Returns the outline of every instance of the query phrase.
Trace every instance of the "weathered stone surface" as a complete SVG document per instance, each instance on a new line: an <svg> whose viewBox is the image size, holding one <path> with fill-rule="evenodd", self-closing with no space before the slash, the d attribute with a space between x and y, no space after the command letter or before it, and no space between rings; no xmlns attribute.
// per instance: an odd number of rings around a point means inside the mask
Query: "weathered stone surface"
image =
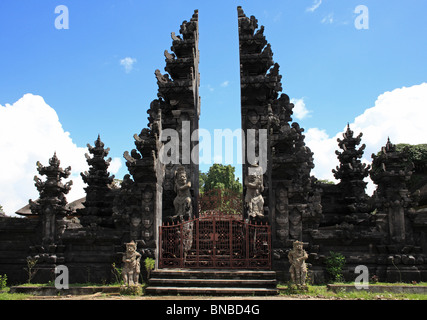
<svg viewBox="0 0 427 320"><path fill-rule="evenodd" d="M132 242L126 244L126 251L122 259L123 265L122 272L122 276L123 282L125 286L130 286L139 285L140 266L140 262L141 256L136 250L136 246L137 247L136 243L132 241Z"/></svg>
<svg viewBox="0 0 427 320"><path fill-rule="evenodd" d="M288 258L291 266L289 270L291 277L292 282L298 286L305 286L306 284L307 270L307 266L305 261L308 259L308 254L303 248L303 243L296 240L293 244L293 248L288 254Z"/></svg>
<svg viewBox="0 0 427 320"><path fill-rule="evenodd" d="M114 197L113 185L114 176L110 176L108 169L112 158L103 159L108 156L110 148L105 149L99 134L94 147L89 144L87 146L92 157L86 154L86 159L89 166L89 172L80 173L83 180L87 185L85 189L86 193L85 201L83 203L84 208L78 210L78 214L81 215L80 221L84 225L89 225L94 224L104 226L112 226L112 205Z"/></svg>
<svg viewBox="0 0 427 320"><path fill-rule="evenodd" d="M407 160L406 152L398 151L389 139L379 154L373 156L372 167L361 162L365 144L360 145L362 133L355 135L348 124L336 151L340 164L333 172L339 184L321 182L311 175L314 155L304 142L304 129L292 119L294 105L287 94L283 93L279 65L273 59L273 51L264 34L264 28L254 16L247 17L242 8L238 6L239 48L241 80L241 118L245 139L253 129L254 151L245 143L243 171L244 178L245 218L257 223L266 221L271 225L273 268L279 280L302 282L305 270L291 264L295 261L293 243L303 243L309 253L298 256L307 263L311 279L318 283L325 280L326 261L331 251L342 253L347 258L343 274L346 281L355 281L355 266L367 265L370 275L381 281L427 281L427 211L421 206L417 208L417 191L408 187L414 165ZM133 136L135 148L123 153L129 173L118 188L111 188L112 179L107 170L109 165L108 152L99 136L87 157L89 171L81 174L87 185L85 197L68 205L65 197L72 184L60 182L69 176L70 168L62 169L55 154L47 167L37 164L39 173L47 177L46 181L34 178L41 197L17 212L27 219L0 218L0 272L16 283L27 281L24 270L28 257L37 259L35 281L51 281L55 265L66 264L70 271L70 282L113 282L113 267L120 264L127 251L123 244L131 243L136 259L157 258L159 251L159 228L163 223L189 219L198 216L198 161L191 162L189 153L199 142L190 138L199 127L200 108L199 85L198 14L197 9L190 20L182 23L178 35L172 32L172 47L165 51L165 73L155 69L154 75L158 86L157 96L148 107L148 126ZM162 148L169 141L163 134L169 128L178 134L180 152L176 162L166 163L160 161ZM263 137L266 137L266 162L260 173L251 174L252 162L248 161L248 151L253 151L260 161ZM377 186L372 198L365 193L365 178L369 175ZM226 237L228 231L212 232L205 235L207 239ZM186 236L182 244L184 257L193 240L192 236ZM182 232L191 234L197 227L192 227ZM185 180L179 177L185 172Z"/></svg>

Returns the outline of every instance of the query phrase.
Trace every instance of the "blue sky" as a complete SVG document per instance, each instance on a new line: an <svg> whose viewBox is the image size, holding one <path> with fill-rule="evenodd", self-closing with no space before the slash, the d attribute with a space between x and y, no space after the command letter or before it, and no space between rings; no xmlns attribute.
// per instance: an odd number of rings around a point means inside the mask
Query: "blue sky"
<svg viewBox="0 0 427 320"><path fill-rule="evenodd" d="M132 136L147 125L147 108L158 92L154 69L164 70L165 64L163 52L171 46L170 32L178 33L181 22L190 19L194 9L199 10L201 97L200 127L211 131L223 128L240 129L240 90L238 44L237 6L241 5L248 16L255 15L261 25L265 26L265 35L272 47L275 62L279 63L284 92L303 105L306 114L295 120L306 129L315 128L329 138L342 131L348 121L352 123L369 108L374 106L379 96L399 88L415 86L426 82L427 68L427 23L425 17L427 2L423 0L400 1L394 0L341 0L185 1L105 0L101 1L65 0L1 0L0 5L0 39L3 47L0 53L0 107L14 103L28 93L41 96L48 105L55 110L63 129L77 146L82 148L95 140L98 134L110 149L110 157L122 159L123 152L134 148ZM65 5L69 10L69 30L55 29L55 7ZM369 10L369 30L356 29L354 22L358 15L354 11L358 5L365 5ZM127 57L135 61L127 71L119 62ZM119 179L128 172L122 160L122 168L115 174ZM14 156L2 153L2 158ZM209 166L201 166L205 172Z"/></svg>

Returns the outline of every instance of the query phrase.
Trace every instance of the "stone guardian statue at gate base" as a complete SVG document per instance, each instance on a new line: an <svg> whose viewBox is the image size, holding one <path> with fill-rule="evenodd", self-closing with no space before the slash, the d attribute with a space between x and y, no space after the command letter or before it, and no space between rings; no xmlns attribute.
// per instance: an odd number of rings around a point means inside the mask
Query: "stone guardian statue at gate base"
<svg viewBox="0 0 427 320"><path fill-rule="evenodd" d="M123 263L124 263L122 271L122 278L125 286L129 287L132 286L139 286L140 264L141 254L137 252L136 248L137 244L132 240L130 243L126 243L126 251L122 259Z"/></svg>
<svg viewBox="0 0 427 320"><path fill-rule="evenodd" d="M305 261L308 257L307 252L303 248L303 242L295 241L293 244L293 249L289 252L288 257L291 266L289 270L293 284L295 284L299 287L306 287L307 267Z"/></svg>

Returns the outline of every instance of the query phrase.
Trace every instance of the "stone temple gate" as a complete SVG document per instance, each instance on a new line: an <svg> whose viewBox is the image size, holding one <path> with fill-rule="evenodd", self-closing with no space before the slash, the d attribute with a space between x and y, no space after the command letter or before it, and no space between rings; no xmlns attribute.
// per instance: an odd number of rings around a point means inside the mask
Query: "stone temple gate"
<svg viewBox="0 0 427 320"><path fill-rule="evenodd" d="M7 274L11 282L25 282L24 269L29 258L37 259L35 281L50 281L54 267L64 263L69 269L71 283L112 281L112 263L120 263L127 242L134 241L143 258L155 258L157 268L212 268L273 270L279 280L289 280L288 253L296 239L305 243L313 281L322 283L327 278L325 260L331 251L343 253L347 261L344 277L352 280L355 266L367 265L370 273L385 281L427 281L427 212L422 207L426 199L418 198L416 190L409 190L408 183L412 174L422 175L427 173L416 167L389 140L378 155L373 155L372 168L360 162L365 145L359 146L362 134L355 136L349 126L338 141L340 166L333 171L339 184L323 184L312 176L313 154L304 142L303 128L292 120L293 106L288 95L283 93L278 64L273 61L273 51L264 34L264 28L254 16L247 17L242 8L238 7L242 129L245 133L254 132L255 154L265 151L267 161L258 163L245 160L243 167L243 217L231 217L215 212L210 215L199 211L198 161L186 161L182 156L199 145L196 138L190 145L183 144L199 127L200 105L199 86L198 11L180 26L179 35L172 32L171 52L165 50L165 73L155 70L158 87L157 97L148 108L148 125L134 136L135 149L123 153L129 173L124 178L120 187L113 187L108 168L111 159L106 159L109 152L98 135L94 146L88 145L87 160L90 170L81 174L86 185L86 198L68 205L65 196L72 186L61 181L69 176L69 168L63 170L55 154L47 166L37 162L38 172L47 179L34 178L40 194L39 198L17 212L27 219L0 218L0 274ZM175 137L179 142L180 152L174 162L161 161L164 149ZM365 179L369 174L378 188L372 197L365 194ZM173 150L166 150L166 156L174 158ZM260 143L263 133L266 137L265 144ZM168 135L177 131L178 137Z"/></svg>

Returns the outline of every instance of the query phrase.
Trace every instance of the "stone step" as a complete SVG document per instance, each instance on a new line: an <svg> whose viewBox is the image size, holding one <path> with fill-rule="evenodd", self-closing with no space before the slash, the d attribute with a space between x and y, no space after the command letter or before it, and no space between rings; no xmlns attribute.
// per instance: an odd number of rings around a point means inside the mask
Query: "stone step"
<svg viewBox="0 0 427 320"><path fill-rule="evenodd" d="M242 287L265 288L276 288L277 282L275 279L210 279L184 279L162 278L150 278L148 282L149 286L164 286L187 287Z"/></svg>
<svg viewBox="0 0 427 320"><path fill-rule="evenodd" d="M276 272L268 270L234 270L212 269L159 269L151 272L151 278L162 278L185 279L235 279L239 280L246 279L276 280Z"/></svg>
<svg viewBox="0 0 427 320"><path fill-rule="evenodd" d="M211 269L160 269L152 271L148 282L148 286L145 290L146 294L157 295L253 295L274 295L278 294L276 276L276 272L267 270L233 270Z"/></svg>
<svg viewBox="0 0 427 320"><path fill-rule="evenodd" d="M150 286L145 289L145 293L149 295L210 295L227 295L231 296L250 295L258 296L277 295L278 291L277 289L259 288L247 288L225 287L158 287Z"/></svg>

